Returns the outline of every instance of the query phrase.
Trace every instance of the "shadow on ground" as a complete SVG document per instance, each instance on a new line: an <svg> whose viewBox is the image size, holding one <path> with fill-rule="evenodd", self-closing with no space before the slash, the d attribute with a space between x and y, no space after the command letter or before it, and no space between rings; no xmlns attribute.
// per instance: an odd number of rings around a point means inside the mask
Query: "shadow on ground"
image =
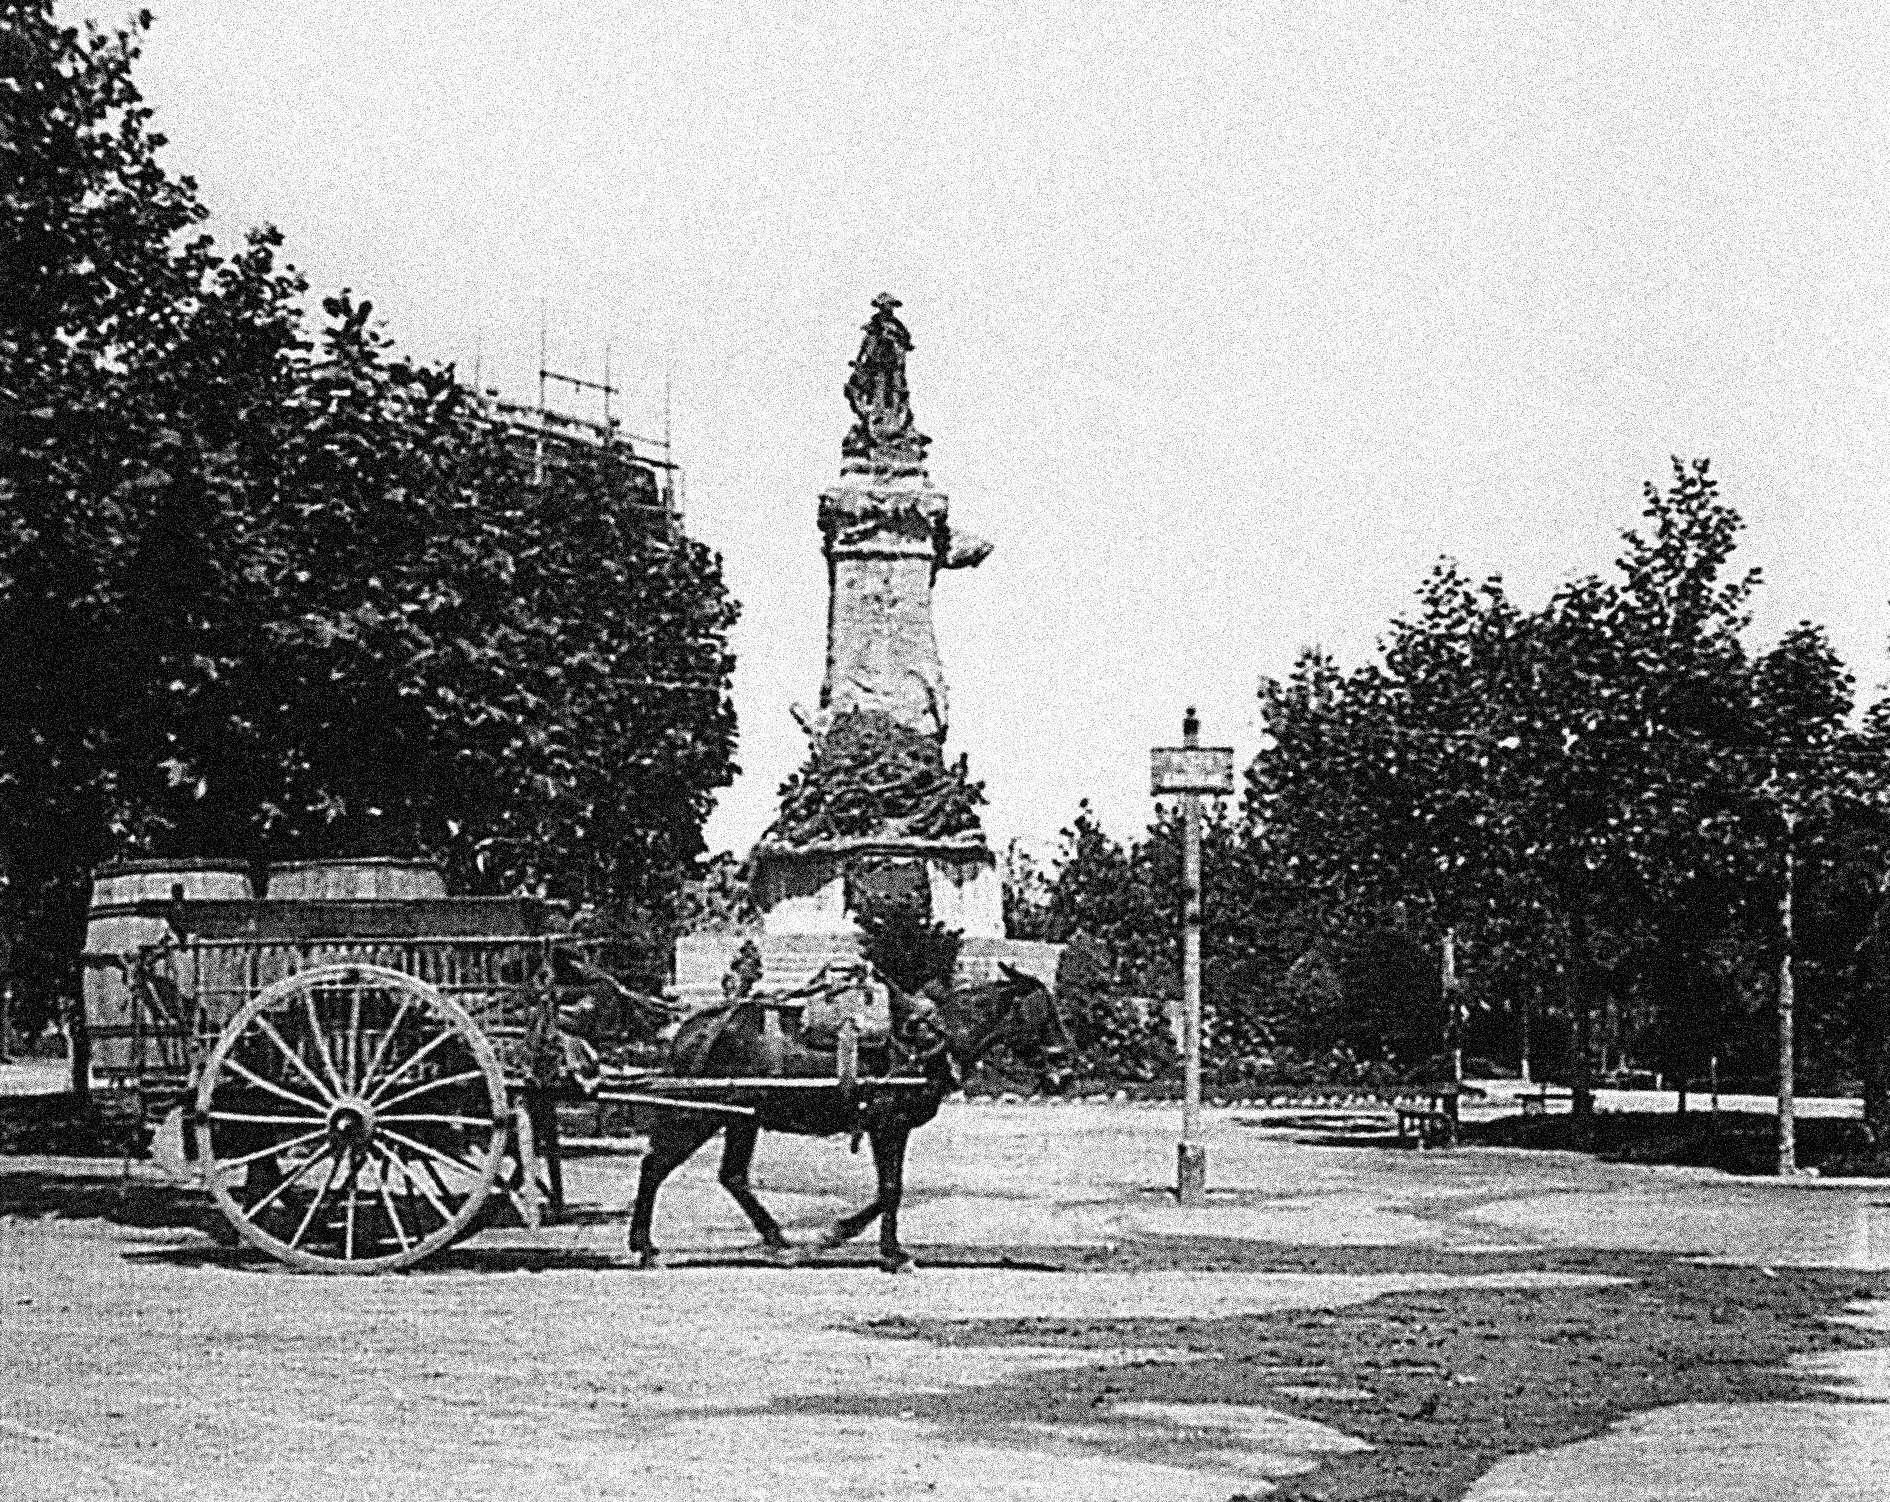
<svg viewBox="0 0 1890 1502"><path fill-rule="evenodd" d="M1664 1112L1601 1111L1584 1123L1570 1115L1534 1116L1514 1114L1460 1124L1461 1145L1582 1153L1609 1163L1711 1168L1739 1176L1776 1176L1776 1118L1766 1113L1693 1111L1684 1116ZM1796 1122L1798 1163L1828 1176L1890 1177L1890 1153L1874 1148L1861 1121L1809 1116ZM1271 1114L1235 1120L1242 1129L1290 1132L1300 1145L1320 1147L1377 1147L1393 1151L1413 1151L1420 1145L1415 1134L1400 1137L1390 1119L1369 1114Z"/></svg>
<svg viewBox="0 0 1890 1502"><path fill-rule="evenodd" d="M644 1270L628 1257L590 1249L467 1245L447 1249L397 1276L425 1277L446 1275L577 1272L617 1272L652 1279L699 1271L756 1270L789 1276L878 1269L877 1260L868 1253L824 1252L793 1263L775 1260L758 1251L673 1257L657 1269ZM210 1267L295 1276L304 1275L245 1245L195 1245L127 1251L126 1261L191 1268ZM978 1269L1057 1274L1075 1269L1053 1261L1016 1258L984 1250L919 1247L915 1253L923 1269Z"/></svg>
<svg viewBox="0 0 1890 1502"><path fill-rule="evenodd" d="M0 1155L40 1155L95 1158L127 1155L141 1158L148 1135L135 1113L124 1101L78 1097L69 1092L0 1096Z"/></svg>
<svg viewBox="0 0 1890 1502"><path fill-rule="evenodd" d="M202 1233L175 1247L136 1248L125 1253L127 1260L185 1267L222 1267L287 1273L277 1261L235 1240L234 1230L201 1190L99 1171L85 1172L74 1169L0 1169L0 1215L28 1219L93 1220L127 1228ZM596 1249L472 1244L439 1252L411 1275L575 1271L638 1271L628 1259ZM869 1237L855 1246L812 1253L801 1263L784 1264L753 1250L672 1256L657 1273L739 1268L796 1273L877 1267L874 1249ZM923 1266L942 1268L982 1268L1050 1273L1074 1270L1084 1265L1085 1249L1070 1249L1044 1257L1021 1257L984 1246L921 1246L915 1249ZM559 1220L559 1226L598 1227L622 1223L623 1211L592 1205L576 1205ZM513 1227L499 1234L526 1234Z"/></svg>
<svg viewBox="0 0 1890 1502"><path fill-rule="evenodd" d="M1714 1168L1744 1176L1775 1176L1777 1171L1777 1124L1773 1115L1742 1112L1676 1114L1626 1111L1598 1113L1584 1122L1570 1115L1501 1117L1491 1121L1465 1123L1461 1134L1464 1144L1592 1153L1603 1161ZM1798 1162L1832 1176L1890 1176L1890 1159L1873 1147L1862 1121L1811 1116L1796 1122Z"/></svg>
<svg viewBox="0 0 1890 1502"><path fill-rule="evenodd" d="M50 1217L68 1220L101 1220L110 1224L139 1229L211 1230L228 1224L201 1191L119 1174L71 1172L36 1169L0 1169L0 1215L33 1219Z"/></svg>
<svg viewBox="0 0 1890 1502"><path fill-rule="evenodd" d="M1111 1351L1155 1346L1186 1353L1177 1359L1033 1371L987 1387L933 1394L783 1399L786 1411L846 1416L916 1416L967 1440L1040 1446L1046 1424L1080 1447L1183 1466L1198 1464L1203 1433L1171 1422L1150 1423L1148 1405L1189 1405L1180 1411L1236 1414L1249 1405L1321 1423L1365 1442L1369 1449L1327 1456L1310 1472L1277 1482L1280 1502L1362 1502L1366 1499L1454 1502L1500 1460L1589 1438L1631 1414L1673 1404L1845 1400L1785 1367L1791 1356L1875 1346L1881 1338L1832 1320L1850 1304L1890 1293L1890 1276L1818 1269L1760 1269L1611 1253L1524 1253L1471 1259L1436 1248L1310 1248L1164 1240L1092 1259L1093 1266L1241 1269L1259 1272L1376 1273L1533 1271L1606 1275L1623 1281L1606 1285L1449 1288L1392 1294L1355 1306L1211 1319L875 1320L873 1334L957 1345L1028 1345Z"/></svg>

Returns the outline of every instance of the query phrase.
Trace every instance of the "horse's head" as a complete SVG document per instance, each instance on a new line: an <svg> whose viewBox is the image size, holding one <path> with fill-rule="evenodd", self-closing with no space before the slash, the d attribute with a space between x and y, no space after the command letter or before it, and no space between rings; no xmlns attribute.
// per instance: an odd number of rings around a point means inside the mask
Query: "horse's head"
<svg viewBox="0 0 1890 1502"><path fill-rule="evenodd" d="M968 1032L975 1054L1000 1044L1038 1071L1039 1085L1046 1093L1061 1093L1072 1082L1075 1045L1050 990L1038 979L1008 964L999 963L1000 980L962 994L972 1003Z"/></svg>

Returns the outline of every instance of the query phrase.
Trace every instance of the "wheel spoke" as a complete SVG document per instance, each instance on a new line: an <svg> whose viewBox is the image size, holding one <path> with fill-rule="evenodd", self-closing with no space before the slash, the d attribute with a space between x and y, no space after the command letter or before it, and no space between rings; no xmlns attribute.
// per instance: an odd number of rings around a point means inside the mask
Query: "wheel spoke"
<svg viewBox="0 0 1890 1502"><path fill-rule="evenodd" d="M357 984L350 989L350 1017L346 1051L346 1059L350 1093L357 1087L360 1064L360 1018L362 987Z"/></svg>
<svg viewBox="0 0 1890 1502"><path fill-rule="evenodd" d="M345 1200L344 1211L344 1260L354 1261L355 1215L355 1189L361 1164L361 1157L357 1154L352 1157L349 1174L344 1187Z"/></svg>
<svg viewBox="0 0 1890 1502"><path fill-rule="evenodd" d="M381 1039L367 1067L356 1082L355 1089L357 1093L363 1091L380 1065L387 1049L415 1001L415 997L410 994L405 994L396 1012L392 1023Z"/></svg>
<svg viewBox="0 0 1890 1502"><path fill-rule="evenodd" d="M337 1097L347 1093L331 1055L315 1004L313 989L302 992L302 997L319 1058Z"/></svg>
<svg viewBox="0 0 1890 1502"><path fill-rule="evenodd" d="M449 1124L473 1127L482 1126L490 1127L504 1124L492 1119L460 1115L440 1114L414 1114L382 1115L377 1113L376 1120L380 1122L396 1121L401 1122L424 1122Z"/></svg>
<svg viewBox="0 0 1890 1502"><path fill-rule="evenodd" d="M423 1084L384 1101L375 1102L378 1115L389 1108L428 1092L453 1084L484 1078L484 1069L472 1069Z"/></svg>
<svg viewBox="0 0 1890 1502"><path fill-rule="evenodd" d="M417 1235L425 1236L424 1221L411 1179L403 1173L402 1177L406 1180L405 1187L405 1199L408 1210L414 1217Z"/></svg>
<svg viewBox="0 0 1890 1502"><path fill-rule="evenodd" d="M450 1195L452 1191L448 1187L435 1166L430 1160L423 1158L419 1160L419 1166L425 1171L435 1187L442 1196Z"/></svg>
<svg viewBox="0 0 1890 1502"><path fill-rule="evenodd" d="M384 1134L391 1139L432 1159L477 1178L481 1171L476 1165L461 1160L390 1128L383 1128Z"/></svg>
<svg viewBox="0 0 1890 1502"><path fill-rule="evenodd" d="M332 1104L334 1099L329 1093L327 1088L295 1051L291 1049L271 1022L259 1013L253 1020L275 1044L285 1057L315 1088L325 1104Z"/></svg>
<svg viewBox="0 0 1890 1502"><path fill-rule="evenodd" d="M335 1156L327 1180L311 1202L295 1232L288 1244L291 1249L298 1247L317 1214L328 1193L333 1187L341 1168L341 1157Z"/></svg>
<svg viewBox="0 0 1890 1502"><path fill-rule="evenodd" d="M383 1079L367 1097L370 1104L376 1103L381 1094L434 1050L449 1041L457 1041L459 1037L458 1031L449 1027L431 1039Z"/></svg>
<svg viewBox="0 0 1890 1502"><path fill-rule="evenodd" d="M321 1161L325 1154L319 1153L310 1156L293 1172L285 1177L265 1196L254 1204L243 1208L245 1215L252 1220L284 1193L312 1167Z"/></svg>
<svg viewBox="0 0 1890 1502"><path fill-rule="evenodd" d="M376 1172L376 1187L381 1201L389 1217L391 1225L403 1251L408 1251L412 1245L400 1220L392 1199L388 1192L385 1174Z"/></svg>
<svg viewBox="0 0 1890 1502"><path fill-rule="evenodd" d="M272 1156L287 1149L325 1135L326 1128L324 1127L235 1159L213 1159L212 1170L219 1172L226 1169L242 1166L265 1157Z"/></svg>
<svg viewBox="0 0 1890 1502"><path fill-rule="evenodd" d="M325 1125L324 1117L288 1117L213 1110L206 1114L213 1120L253 1123L267 1123L291 1125Z"/></svg>
<svg viewBox="0 0 1890 1502"><path fill-rule="evenodd" d="M225 1057L222 1066L242 1076L258 1087L279 1097L319 1113L324 1111L324 1103L297 1094L260 1076L232 1057Z"/></svg>
<svg viewBox="0 0 1890 1502"><path fill-rule="evenodd" d="M415 1187L440 1216L443 1223L449 1223L453 1216L443 1203L414 1171L389 1148L379 1147L380 1151L392 1161L410 1185L410 1194Z"/></svg>

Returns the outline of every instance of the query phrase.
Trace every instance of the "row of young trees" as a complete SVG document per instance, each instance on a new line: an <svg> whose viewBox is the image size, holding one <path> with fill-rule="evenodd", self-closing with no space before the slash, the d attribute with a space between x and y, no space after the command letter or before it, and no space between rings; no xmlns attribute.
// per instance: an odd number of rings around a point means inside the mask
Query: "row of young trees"
<svg viewBox="0 0 1890 1502"><path fill-rule="evenodd" d="M1675 462L1671 484L1646 486L1644 524L1628 532L1614 573L1569 581L1538 610L1523 609L1496 578L1475 581L1447 561L1422 586L1413 612L1389 626L1378 661L1348 671L1316 649L1261 689L1267 745L1248 769L1241 807L1208 826L1205 993L1212 1053L1223 1062L1325 1059L1330 1067L1425 1070L1448 1046L1560 1074L1588 1109L1592 1063L1630 1056L1682 1083L1709 1072L1770 1081L1776 980L1788 951L1797 965L1802 1065L1814 1081L1861 1083L1873 1132L1890 1132L1890 818L1890 702L1855 717L1852 680L1818 626L1804 622L1763 653L1747 648L1748 606L1760 578L1732 566L1740 518L1720 497L1706 461ZM1083 931L1106 944L1117 989L1172 993L1179 834L1167 819L1125 850L1082 811L1052 873L1012 867L1015 931L1064 938ZM1462 965L1460 992L1446 1001L1438 954L1449 932ZM1789 947L1781 913L1789 873L1797 920Z"/></svg>
<svg viewBox="0 0 1890 1502"><path fill-rule="evenodd" d="M148 14L114 33L60 27L49 3L4 3L0 17L0 609L0 937L18 1023L31 1028L73 991L91 868L117 853L208 854L262 861L320 854L428 853L467 891L537 890L615 911L665 908L698 855L712 791L734 775L728 632L736 616L714 555L622 506L622 474L605 453L579 453L535 476L530 456L452 377L398 358L363 302L333 296L312 332L302 282L267 228L228 254L201 231L207 213L190 178L168 172L132 75Z"/></svg>

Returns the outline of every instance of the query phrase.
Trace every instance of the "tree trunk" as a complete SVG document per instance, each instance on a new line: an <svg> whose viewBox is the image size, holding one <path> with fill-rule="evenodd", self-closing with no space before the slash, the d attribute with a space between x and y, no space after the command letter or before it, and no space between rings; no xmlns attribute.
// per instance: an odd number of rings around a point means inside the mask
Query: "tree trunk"
<svg viewBox="0 0 1890 1502"><path fill-rule="evenodd" d="M1563 971L1564 998L1571 1025L1573 1054L1571 1070L1572 1113L1579 1122L1585 1123L1592 1118L1594 1108L1592 1066L1593 1023L1586 922L1572 918L1565 923L1566 949Z"/></svg>
<svg viewBox="0 0 1890 1502"><path fill-rule="evenodd" d="M1864 1127L1874 1151L1890 1141L1890 1028L1886 1027L1885 998L1875 975L1868 972L1875 967L1866 967L1849 1005L1855 1062L1862 1086Z"/></svg>
<svg viewBox="0 0 1890 1502"><path fill-rule="evenodd" d="M1593 1020L1590 1000L1581 981L1570 976L1568 1002L1572 1012L1573 1044L1574 1057L1572 1063L1572 1110L1576 1118L1586 1120L1592 1117L1594 1109L1594 1090L1591 1058L1593 1039Z"/></svg>
<svg viewBox="0 0 1890 1502"><path fill-rule="evenodd" d="M1688 1105L1688 1078L1690 1070L1689 1044L1694 1040L1686 1038L1678 1041L1678 1045L1669 1056L1669 1068L1676 1074L1677 1104L1677 1116L1686 1117ZM1685 1003L1681 1016L1689 1022L1696 1014L1693 968L1689 965L1684 972L1685 978L1683 992Z"/></svg>
<svg viewBox="0 0 1890 1502"><path fill-rule="evenodd" d="M1864 1122L1873 1149L1890 1140L1890 1057L1880 1042L1874 1049L1859 1051L1859 1065L1862 1078Z"/></svg>
<svg viewBox="0 0 1890 1502"><path fill-rule="evenodd" d="M66 1010L66 1028L70 1057L72 1094L83 1100L89 1097L91 1052L91 1042L82 1005L70 1005Z"/></svg>

